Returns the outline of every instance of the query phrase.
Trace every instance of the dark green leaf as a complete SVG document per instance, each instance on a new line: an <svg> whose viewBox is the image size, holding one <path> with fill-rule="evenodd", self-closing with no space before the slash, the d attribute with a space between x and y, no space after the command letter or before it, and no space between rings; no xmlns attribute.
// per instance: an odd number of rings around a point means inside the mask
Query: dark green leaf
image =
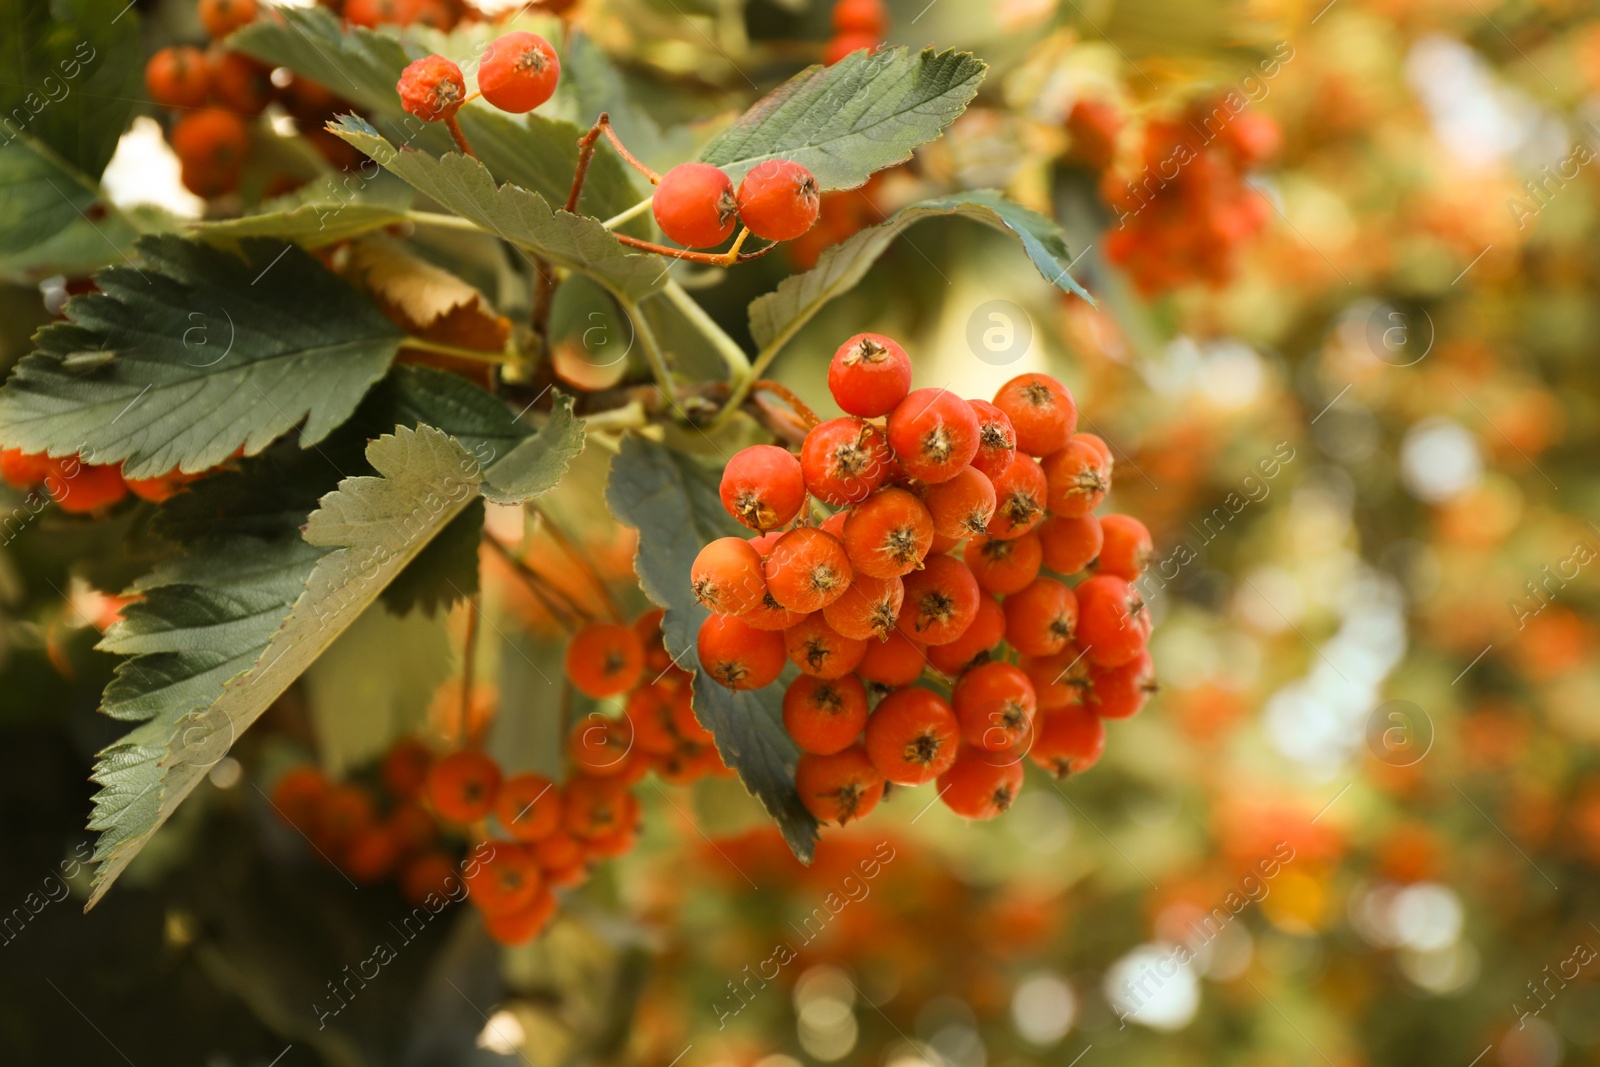
<svg viewBox="0 0 1600 1067"><path fill-rule="evenodd" d="M857 187L877 171L909 159L914 148L939 136L965 109L978 90L987 66L969 53L924 51L914 54L903 46L872 53L856 52L831 67L810 66L770 93L704 147L700 159L721 166L737 182L748 169L768 159L792 159L808 167L823 190Z"/></svg>
<svg viewBox="0 0 1600 1067"><path fill-rule="evenodd" d="M148 237L138 243L143 267L112 267L96 276L102 291L73 299L67 306L68 321L48 326L37 335L38 350L24 360L0 393L0 443L32 452L81 453L97 464L124 462L129 477L151 477L179 468L193 472L217 466L241 447L251 455L301 423L300 443L313 445L350 416L365 392L388 368L404 335L374 304L296 246L254 239L241 242L243 256L172 237ZM81 371L69 370L68 358L87 351L115 356Z"/></svg>
<svg viewBox="0 0 1600 1067"><path fill-rule="evenodd" d="M503 504L517 504L554 488L572 461L582 450L585 442L583 421L573 418L573 398L557 392L550 416L538 434L520 443L488 464L481 490L487 499Z"/></svg>
<svg viewBox="0 0 1600 1067"><path fill-rule="evenodd" d="M609 507L620 520L640 530L636 570L643 591L665 610L663 632L667 650L679 664L695 664L696 635L708 612L693 597L689 575L694 558L705 544L718 537L743 533L720 505L717 473L690 458L639 436L624 437L620 453L613 459L606 496ZM811 860L818 824L801 803L792 780L798 751L781 724L781 683L754 691L733 692L695 672L694 705L699 719L715 735L720 753L777 822L791 848L805 863Z"/></svg>
<svg viewBox="0 0 1600 1067"><path fill-rule="evenodd" d="M1042 276L1049 282L1093 301L1067 271L1070 255L1059 227L1051 220L1012 201L993 190L975 190L927 200L907 206L885 222L860 231L823 252L812 270L785 279L776 290L753 301L749 309L751 333L761 347L789 338L824 305L862 281L873 264L902 232L921 220L934 217L957 216L980 222L1016 236Z"/></svg>
<svg viewBox="0 0 1600 1067"><path fill-rule="evenodd" d="M475 500L443 529L394 580L382 594L382 603L391 613L403 615L419 608L429 617L479 591L479 551L483 537L484 506L481 500Z"/></svg>
<svg viewBox="0 0 1600 1067"><path fill-rule="evenodd" d="M142 78L144 50L139 46L138 17L126 0L0 0L0 68L5 71L0 87L0 151L9 152L19 132L36 139L89 182L97 181L114 151L136 103L144 97Z"/></svg>

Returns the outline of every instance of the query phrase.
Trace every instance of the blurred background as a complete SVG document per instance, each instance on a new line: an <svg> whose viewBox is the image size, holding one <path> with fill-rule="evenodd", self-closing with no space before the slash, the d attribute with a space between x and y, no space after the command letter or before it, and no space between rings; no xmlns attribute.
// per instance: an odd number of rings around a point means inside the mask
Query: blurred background
<svg viewBox="0 0 1600 1067"><path fill-rule="evenodd" d="M698 285L696 295L745 342L744 304L839 240L915 198L992 186L1060 220L1093 305L1050 288L1003 237L964 221L921 223L795 339L774 373L827 414L821 371L840 338L867 328L896 336L915 356L918 382L981 397L1024 369L1058 374L1117 457L1112 507L1144 518L1159 560L1145 577L1160 692L1137 718L1115 724L1101 765L1058 786L1035 776L1005 819L974 825L909 798L824 839L804 869L734 780L645 790L642 844L573 892L544 938L501 949L469 908L443 914L323 1027L313 1006L410 910L393 883L355 887L274 815L264 788L289 764L316 759L332 776L364 775L397 735L451 718L435 692L452 674L465 612L365 620L221 762L101 905L85 917L92 755L124 730L95 711L115 658L92 651L126 584L147 569L138 510L92 524L50 509L0 546L0 915L0 1059L9 1064L108 1062L226 1065L453 1063L954 1067L1356 1064L1532 1067L1600 1063L1600 668L1596 659L1597 469L1600 21L1583 3L1479 0L893 0L889 43L971 49L991 65L982 93L946 137L858 191L828 195L818 230L779 255ZM580 0L570 11L666 129L669 160L830 45L830 4L804 0ZM482 653L499 751L555 747L519 709L546 707L524 665L559 663L556 629L487 559L484 603L504 631ZM117 208L189 217L241 210L185 190L157 108L141 103L104 179ZM647 606L629 576L632 543L596 496L607 453L593 448L546 506L634 612ZM14 363L75 281L14 257L3 263L3 360ZM191 2L136 3L144 52L198 36ZM259 152L242 194L340 165L331 155ZM292 138L295 119L273 106L258 136ZM373 649L409 651L394 672L364 668ZM604 385L608 360L564 373Z"/></svg>

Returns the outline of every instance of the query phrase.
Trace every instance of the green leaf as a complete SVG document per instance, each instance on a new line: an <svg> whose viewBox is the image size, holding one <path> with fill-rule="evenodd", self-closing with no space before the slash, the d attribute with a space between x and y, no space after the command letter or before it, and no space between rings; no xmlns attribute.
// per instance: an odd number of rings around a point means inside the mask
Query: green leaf
<svg viewBox="0 0 1600 1067"><path fill-rule="evenodd" d="M770 93L704 147L699 159L722 167L736 181L756 164L769 159L792 159L808 167L823 190L852 188L862 184L876 171L908 160L915 148L938 137L964 110L975 95L988 67L969 53L923 51L914 55L906 47L886 48L870 55L856 52L831 67L810 66Z"/></svg>
<svg viewBox="0 0 1600 1067"><path fill-rule="evenodd" d="M489 170L476 160L452 152L438 159L419 151L394 148L373 126L357 116L345 116L329 127L337 135L451 211L490 232L552 262L590 276L624 300L636 301L660 288L667 274L655 257L629 252L595 218L552 208L546 198L512 184L497 185Z"/></svg>
<svg viewBox="0 0 1600 1067"><path fill-rule="evenodd" d="M144 97L142 78L144 51L139 42L138 17L123 0L0 0L0 23L7 31L0 35L0 66L6 73L0 81L1 155L21 132L45 145L89 184L98 180L128 124L134 105Z"/></svg>
<svg viewBox="0 0 1600 1067"><path fill-rule="evenodd" d="M430 617L479 591L479 552L482 542L485 513L482 500L475 500L442 530L395 579L384 591L381 597L384 607L394 615L407 615L418 609L426 616Z"/></svg>
<svg viewBox="0 0 1600 1067"><path fill-rule="evenodd" d="M573 416L573 398L556 392L551 414L538 434L520 443L494 461L486 470L482 493L488 500L503 504L517 504L554 488L572 461L582 451L585 441L582 422Z"/></svg>
<svg viewBox="0 0 1600 1067"><path fill-rule="evenodd" d="M37 334L37 351L22 361L0 393L0 443L32 452L82 453L98 464L124 462L129 477L151 477L179 468L192 472L216 466L240 448L252 455L299 424L301 445L313 445L351 415L365 391L385 373L405 335L373 303L296 246L254 239L241 242L242 256L164 235L139 241L143 267L110 267L95 276L101 292L75 298L67 304L67 322L49 325Z"/></svg>
<svg viewBox="0 0 1600 1067"><path fill-rule="evenodd" d="M119 213L104 214L95 222L89 213L101 200L101 192L34 139L21 136L0 150L0 273L17 274L36 269L60 270L66 274L85 274L113 262L123 262L123 250L132 251L135 235Z"/></svg>
<svg viewBox="0 0 1600 1067"><path fill-rule="evenodd" d="M343 31L337 17L323 8L278 8L273 19L261 19L230 36L229 45L273 66L288 67L369 113L389 140L437 157L455 150L443 124L427 124L401 111L395 84L407 64L424 53L410 54L398 39L358 26ZM497 180L514 183L556 204L566 202L578 155L577 141L584 131L574 124L534 114L513 117L486 104L470 104L458 113L458 120L473 149ZM615 215L642 198L632 179L616 156L601 152L592 159L581 206L603 219ZM465 54L452 56L469 68Z"/></svg>
<svg viewBox="0 0 1600 1067"><path fill-rule="evenodd" d="M292 208L236 218L192 222L187 228L203 241L223 241L254 237L267 237L290 241L309 250L353 238L405 220L408 215L406 209L377 204L351 203L306 203Z"/></svg>
<svg viewBox="0 0 1600 1067"><path fill-rule="evenodd" d="M922 201L905 207L885 222L864 229L821 253L813 270L786 278L777 289L752 301L749 310L751 334L762 348L788 339L826 303L861 282L873 264L902 232L923 219L953 216L968 218L1011 234L1019 240L1042 277L1064 290L1094 301L1068 273L1069 252L1059 227L1051 220L1006 198L995 190L976 190Z"/></svg>
<svg viewBox="0 0 1600 1067"><path fill-rule="evenodd" d="M105 753L94 777L110 790L98 797L91 827L103 831L97 846L92 906L229 746L372 602L422 549L476 498L481 473L474 457L446 434L424 426L416 430L401 428L369 444L366 455L377 475L346 478L310 517L303 533L307 545L328 550L314 564L296 601L246 671L235 676L210 705L171 704Z"/></svg>
<svg viewBox="0 0 1600 1067"><path fill-rule="evenodd" d="M680 664L693 664L697 631L709 613L694 600L689 575L694 558L704 545L715 538L743 532L720 505L717 474L688 457L636 435L628 435L613 461L606 496L611 511L623 522L640 530L636 567L642 590L664 610L663 632L667 650ZM793 777L798 751L781 724L782 684L775 684L760 690L737 692L723 688L697 670L694 680L694 705L701 722L714 733L720 754L777 822L789 846L802 861L811 861L818 826L796 794Z"/></svg>

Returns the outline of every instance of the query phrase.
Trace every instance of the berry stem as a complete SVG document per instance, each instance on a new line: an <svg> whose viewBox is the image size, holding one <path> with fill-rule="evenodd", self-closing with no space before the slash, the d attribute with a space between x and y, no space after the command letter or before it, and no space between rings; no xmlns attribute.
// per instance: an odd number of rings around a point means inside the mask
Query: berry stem
<svg viewBox="0 0 1600 1067"><path fill-rule="evenodd" d="M566 534L563 528L535 503L529 502L526 506L539 520L585 578L599 593L607 605L613 621L621 623L624 617L620 607L609 587Z"/></svg>
<svg viewBox="0 0 1600 1067"><path fill-rule="evenodd" d="M711 253L675 248L636 238L623 234L614 234L615 238L621 243L630 247L692 262L703 263L724 267L729 267L737 263L747 262L765 255L775 246L769 245L750 253L734 253L732 249L727 253Z"/></svg>
<svg viewBox="0 0 1600 1067"><path fill-rule="evenodd" d="M466 600L468 611L463 646L461 695L461 710L464 735L468 732L473 693L477 641L479 632L480 598L477 593ZM474 747L472 740L468 735L468 745Z"/></svg>
<svg viewBox="0 0 1600 1067"><path fill-rule="evenodd" d="M795 393L786 386L772 379L755 379L750 385L750 392L763 391L780 397L805 421L808 429L816 427L821 421L811 408Z"/></svg>
<svg viewBox="0 0 1600 1067"><path fill-rule="evenodd" d="M653 197L644 199L622 212L601 223L605 229L610 230L650 210L653 205Z"/></svg>
<svg viewBox="0 0 1600 1067"><path fill-rule="evenodd" d="M592 136L597 131L602 131L623 159L646 177L654 185L660 184L661 176L639 160L629 151L616 134L610 123L608 114L602 112L594 127L590 132Z"/></svg>
<svg viewBox="0 0 1600 1067"><path fill-rule="evenodd" d="M445 125L456 145L463 154L474 159L478 158L472 149L463 132L456 117L452 115L445 119Z"/></svg>
<svg viewBox="0 0 1600 1067"><path fill-rule="evenodd" d="M711 343L726 364L735 383L739 383L749 376L751 368L749 360L744 351L689 294L676 280L669 279L663 289L664 295Z"/></svg>
<svg viewBox="0 0 1600 1067"><path fill-rule="evenodd" d="M513 571L524 583L532 594L559 625L570 633L574 631L582 624L592 621L581 609L530 567L497 538L485 531L484 541Z"/></svg>
<svg viewBox="0 0 1600 1067"><path fill-rule="evenodd" d="M638 303L634 301L622 301L623 311L634 326L636 336L643 348L658 386L672 408L687 420L680 405L676 384L673 380L654 330Z"/></svg>
<svg viewBox="0 0 1600 1067"><path fill-rule="evenodd" d="M579 153L573 179L565 209L568 213L576 213L589 166L602 128L608 128L609 117L603 111L595 125L579 139Z"/></svg>

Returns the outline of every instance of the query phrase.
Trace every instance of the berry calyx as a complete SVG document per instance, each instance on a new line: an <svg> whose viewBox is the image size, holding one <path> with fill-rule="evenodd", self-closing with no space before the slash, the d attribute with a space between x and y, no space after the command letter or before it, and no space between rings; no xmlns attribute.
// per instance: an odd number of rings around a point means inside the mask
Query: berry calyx
<svg viewBox="0 0 1600 1067"><path fill-rule="evenodd" d="M873 764L885 779L896 784L916 785L933 780L950 767L957 755L960 731L954 712L944 698L927 689L909 687L894 691L881 701L868 721L865 733L865 746Z"/></svg>
<svg viewBox="0 0 1600 1067"><path fill-rule="evenodd" d="M1004 639L1005 617L1001 604L991 596L981 596L972 622L956 640L945 644L927 646L926 653L929 663L938 671L948 677L958 677L970 666L988 659L988 655Z"/></svg>
<svg viewBox="0 0 1600 1067"><path fill-rule="evenodd" d="M908 394L912 378L911 361L902 347L890 338L875 333L861 333L850 338L836 350L829 367L828 387L836 402L847 413L864 418L875 418L891 412Z"/></svg>
<svg viewBox="0 0 1600 1067"><path fill-rule="evenodd" d="M836 538L814 527L800 527L785 534L777 541L763 563L768 591L778 604L793 611L804 613L819 611L843 596L851 583L853 572L844 547Z"/></svg>
<svg viewBox="0 0 1600 1067"><path fill-rule="evenodd" d="M878 489L890 472L892 461L882 430L861 418L848 416L823 422L809 430L802 447L801 465L806 485L811 493L832 506L841 507L864 500Z"/></svg>
<svg viewBox="0 0 1600 1067"><path fill-rule="evenodd" d="M986 537L970 539L963 550L963 557L983 592L1004 596L1019 592L1037 577L1043 556L1040 538L1033 532L1008 540L997 540Z"/></svg>
<svg viewBox="0 0 1600 1067"><path fill-rule="evenodd" d="M994 818L1008 810L1023 786L1024 772L1020 759L970 746L963 746L951 767L938 778L939 798L953 813L970 820L986 820Z"/></svg>
<svg viewBox="0 0 1600 1067"><path fill-rule="evenodd" d="M1084 435L1076 435L1062 448L1045 457L1040 465L1045 474L1048 486L1048 508L1054 514L1067 517L1079 517L1087 515L1099 505L1111 486L1112 463L1108 452Z"/></svg>
<svg viewBox="0 0 1600 1067"><path fill-rule="evenodd" d="M872 639L883 640L893 631L903 602L904 588L902 578L881 579L857 573L848 589L839 599L823 608L823 615L829 625L845 637L863 640Z"/></svg>
<svg viewBox="0 0 1600 1067"><path fill-rule="evenodd" d="M891 488L881 490L851 510L844 527L843 541L852 566L868 576L886 579L905 575L918 568L931 548L935 531L932 517L923 502L905 489Z"/></svg>
<svg viewBox="0 0 1600 1067"><path fill-rule="evenodd" d="M803 752L819 755L831 755L842 751L855 743L867 723L868 705L865 689L860 681L851 675L827 680L803 673L791 683L784 694L782 705L784 728Z"/></svg>
<svg viewBox="0 0 1600 1067"><path fill-rule="evenodd" d="M435 54L416 59L404 69L397 85L403 109L410 114L426 122L440 122L453 118L467 97L464 78L458 65L443 56Z"/></svg>
<svg viewBox="0 0 1600 1067"><path fill-rule="evenodd" d="M732 182L721 169L709 164L690 162L675 166L664 174L653 195L652 210L657 223L667 238L687 248L708 248L720 244L733 234L738 221L738 207Z"/></svg>
<svg viewBox="0 0 1600 1067"><path fill-rule="evenodd" d="M946 644L959 638L975 617L981 593L971 572L962 561L946 554L928 557L923 568L903 578L905 590L903 606L896 627L907 636L928 645Z"/></svg>
<svg viewBox="0 0 1600 1067"><path fill-rule="evenodd" d="M1035 691L1027 675L1019 667L1003 662L991 662L974 667L961 676L952 690L951 702L966 745L993 751L1007 750L1023 740L1030 731L1037 708Z"/></svg>
<svg viewBox="0 0 1600 1067"><path fill-rule="evenodd" d="M720 497L726 510L742 524L758 532L764 532L786 525L797 515L805 500L806 487L799 459L784 449L770 445L757 445L743 449L734 455L725 468L720 485Z"/></svg>
<svg viewBox="0 0 1600 1067"><path fill-rule="evenodd" d="M547 40L531 32L515 31L498 37L489 43L478 71L478 86L483 98L498 109L512 113L525 113L538 107L551 98L559 82L560 64L555 50Z"/></svg>
<svg viewBox="0 0 1600 1067"><path fill-rule="evenodd" d="M786 655L803 673L822 679L836 679L848 674L858 665L865 653L867 645L865 640L845 637L829 626L823 614L817 611L783 632Z"/></svg>
<svg viewBox="0 0 1600 1067"><path fill-rule="evenodd" d="M1022 452L1035 457L1043 457L1064 447L1076 428L1077 410L1071 394L1055 379L1045 374L1032 373L1017 376L1002 386L992 401L1010 420L1015 430L1017 447Z"/></svg>
<svg viewBox="0 0 1600 1067"><path fill-rule="evenodd" d="M770 684L778 678L786 661L785 642L781 632L755 629L737 617L713 614L700 628L697 638L699 662L713 680L727 688L737 690L758 689Z"/></svg>
<svg viewBox="0 0 1600 1067"><path fill-rule="evenodd" d="M853 745L832 755L803 754L796 764L795 783L802 804L819 822L843 825L869 814L882 797L885 780L862 745Z"/></svg>
<svg viewBox="0 0 1600 1067"><path fill-rule="evenodd" d="M696 601L716 614L743 615L761 606L767 594L762 558L750 542L738 537L724 537L711 542L701 549L691 569L691 585Z"/></svg>
<svg viewBox="0 0 1600 1067"><path fill-rule="evenodd" d="M966 401L945 389L922 389L911 392L890 414L887 422L889 443L906 474L932 485L953 478L972 461L979 447L978 416Z"/></svg>
<svg viewBox="0 0 1600 1067"><path fill-rule="evenodd" d="M756 236L769 241L786 241L805 234L816 221L820 208L820 195L816 181L809 170L795 161L775 159L760 162L748 172L739 185L736 196L740 221Z"/></svg>
<svg viewBox="0 0 1600 1067"><path fill-rule="evenodd" d="M992 479L1002 473L1010 464L1016 453L1016 433L1008 416L991 402L973 399L968 401L978 418L979 432L979 447L971 462L973 467Z"/></svg>
<svg viewBox="0 0 1600 1067"><path fill-rule="evenodd" d="M1026 454L1015 456L1010 465L992 482L996 497L995 513L988 527L988 536L1000 540L1005 540L1023 535L1031 530L1043 520L1048 496L1048 485L1046 477L1039 464Z"/></svg>

